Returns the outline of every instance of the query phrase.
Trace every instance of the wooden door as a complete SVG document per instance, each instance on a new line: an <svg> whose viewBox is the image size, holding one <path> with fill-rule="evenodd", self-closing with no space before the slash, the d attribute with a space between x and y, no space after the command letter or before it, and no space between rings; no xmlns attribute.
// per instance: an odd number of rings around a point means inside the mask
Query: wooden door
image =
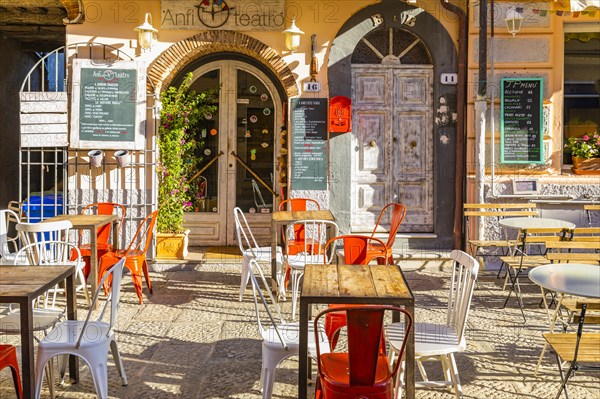
<svg viewBox="0 0 600 399"><path fill-rule="evenodd" d="M419 67L398 65L353 65L352 70L353 93L352 210L351 228L353 232L371 232L383 206L390 202L400 202L406 205L408 210L401 231L418 232L433 232L433 194L432 87L433 69L428 66Z"/></svg>

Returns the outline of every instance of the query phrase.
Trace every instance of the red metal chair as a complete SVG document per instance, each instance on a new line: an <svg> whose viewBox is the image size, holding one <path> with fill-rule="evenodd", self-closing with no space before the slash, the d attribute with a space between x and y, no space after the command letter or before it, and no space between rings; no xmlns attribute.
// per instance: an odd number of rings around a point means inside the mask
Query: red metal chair
<svg viewBox="0 0 600 399"><path fill-rule="evenodd" d="M388 360L384 352L380 352L380 344L382 340L384 313L387 310L404 314L406 325L402 347L404 353L408 335L412 326L412 319L408 312L401 308L392 306L379 305L359 306L355 305L327 309L318 314L314 321L316 327L319 320L323 315L327 316L333 312L344 312L348 321L348 352L342 352L320 353L320 344L316 341L318 375L315 393L315 398L322 399L354 399L358 398L379 399L392 399L394 392L394 379L401 362L397 362L391 371Z"/></svg>
<svg viewBox="0 0 600 399"><path fill-rule="evenodd" d="M388 211L391 212L390 217L390 222L388 238L384 246L386 252L387 264L394 264L392 249L396 236L396 234L406 214L406 208L403 204L397 203L390 203L383 208L380 214L372 234L371 236L374 236L384 216ZM370 243L367 253L368 255L378 254L382 249L379 243ZM382 259L378 258L378 264L384 264Z"/></svg>
<svg viewBox="0 0 600 399"><path fill-rule="evenodd" d="M329 246L338 240L343 240L344 254L344 263L352 265L366 265L374 259L386 261L387 255L383 241L374 237L355 235L343 235L330 239L325 245L325 253L328 253ZM327 314L325 324L326 333L330 342L332 350L336 347L339 336L340 329L347 325L346 315L343 311L338 313L335 312ZM348 305L330 305L330 308L335 308L347 306ZM368 249L374 245L377 246L369 253ZM380 248L377 253L376 249L378 246Z"/></svg>
<svg viewBox="0 0 600 399"><path fill-rule="evenodd" d="M120 220L118 226L119 231L126 215L126 208L121 204L109 202L100 202L98 203L93 203L88 205L82 210L82 214L87 214L95 209L97 215L112 215L115 211L120 212ZM99 259L105 254L113 249L113 245L109 243L109 239L111 230L111 225L109 224L98 229L97 234L97 259ZM79 247L83 261L85 262L84 271L84 275L87 280L90 272L90 244L81 244L83 232L80 232L79 237Z"/></svg>
<svg viewBox="0 0 600 399"><path fill-rule="evenodd" d="M0 371L6 367L10 367L16 392L19 399L23 399L23 393L16 351L15 347L12 345L0 345Z"/></svg>
<svg viewBox="0 0 600 399"><path fill-rule="evenodd" d="M294 228L294 234L292 238L286 237L285 234L285 227L283 230L283 242L286 243L287 251L287 255L295 255L305 250L305 237L304 226L297 224ZM279 211L285 211L288 203L290 207L290 211L304 211L308 209L308 205L310 204L318 210L320 210L320 205L316 200L305 198L293 198L282 201L279 205ZM308 249L312 251L312 247Z"/></svg>
<svg viewBox="0 0 600 399"><path fill-rule="evenodd" d="M152 294L152 285L150 280L146 258L146 254L150 246L152 240L153 230L156 223L158 210L148 215L141 223L134 237L126 250L109 251L100 258L98 278L101 279L105 272L108 270L122 258L126 256L126 261L125 266L131 271L134 287L141 304L143 303L142 288L142 274L145 278L146 282L150 294Z"/></svg>

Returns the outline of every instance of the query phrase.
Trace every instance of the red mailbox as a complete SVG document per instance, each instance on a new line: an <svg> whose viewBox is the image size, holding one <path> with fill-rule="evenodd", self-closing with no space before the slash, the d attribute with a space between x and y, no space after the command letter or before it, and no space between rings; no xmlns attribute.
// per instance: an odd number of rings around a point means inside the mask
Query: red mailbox
<svg viewBox="0 0 600 399"><path fill-rule="evenodd" d="M344 96L335 96L330 99L329 110L329 131L336 133L343 133L351 131L351 99Z"/></svg>

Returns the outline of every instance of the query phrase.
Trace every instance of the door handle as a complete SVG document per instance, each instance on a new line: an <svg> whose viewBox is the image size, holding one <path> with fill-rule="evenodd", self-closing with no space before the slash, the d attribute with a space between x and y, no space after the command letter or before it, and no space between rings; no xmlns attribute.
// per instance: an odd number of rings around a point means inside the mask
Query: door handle
<svg viewBox="0 0 600 399"><path fill-rule="evenodd" d="M372 140L369 142L369 146L372 147L376 147L376 143L375 140Z"/></svg>

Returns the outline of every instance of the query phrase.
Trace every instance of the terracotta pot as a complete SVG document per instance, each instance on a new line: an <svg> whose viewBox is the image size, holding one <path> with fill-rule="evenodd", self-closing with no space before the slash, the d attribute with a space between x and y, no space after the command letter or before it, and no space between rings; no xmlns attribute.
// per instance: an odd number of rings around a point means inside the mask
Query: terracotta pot
<svg viewBox="0 0 600 399"><path fill-rule="evenodd" d="M600 158L590 158L588 159L576 157L572 157L573 165L572 169L573 173L582 175L585 174L590 174L594 175L596 174L600 175Z"/></svg>
<svg viewBox="0 0 600 399"><path fill-rule="evenodd" d="M156 233L156 256L160 259L184 259L188 254L188 237L190 230L187 230L183 233L176 234L162 233Z"/></svg>

